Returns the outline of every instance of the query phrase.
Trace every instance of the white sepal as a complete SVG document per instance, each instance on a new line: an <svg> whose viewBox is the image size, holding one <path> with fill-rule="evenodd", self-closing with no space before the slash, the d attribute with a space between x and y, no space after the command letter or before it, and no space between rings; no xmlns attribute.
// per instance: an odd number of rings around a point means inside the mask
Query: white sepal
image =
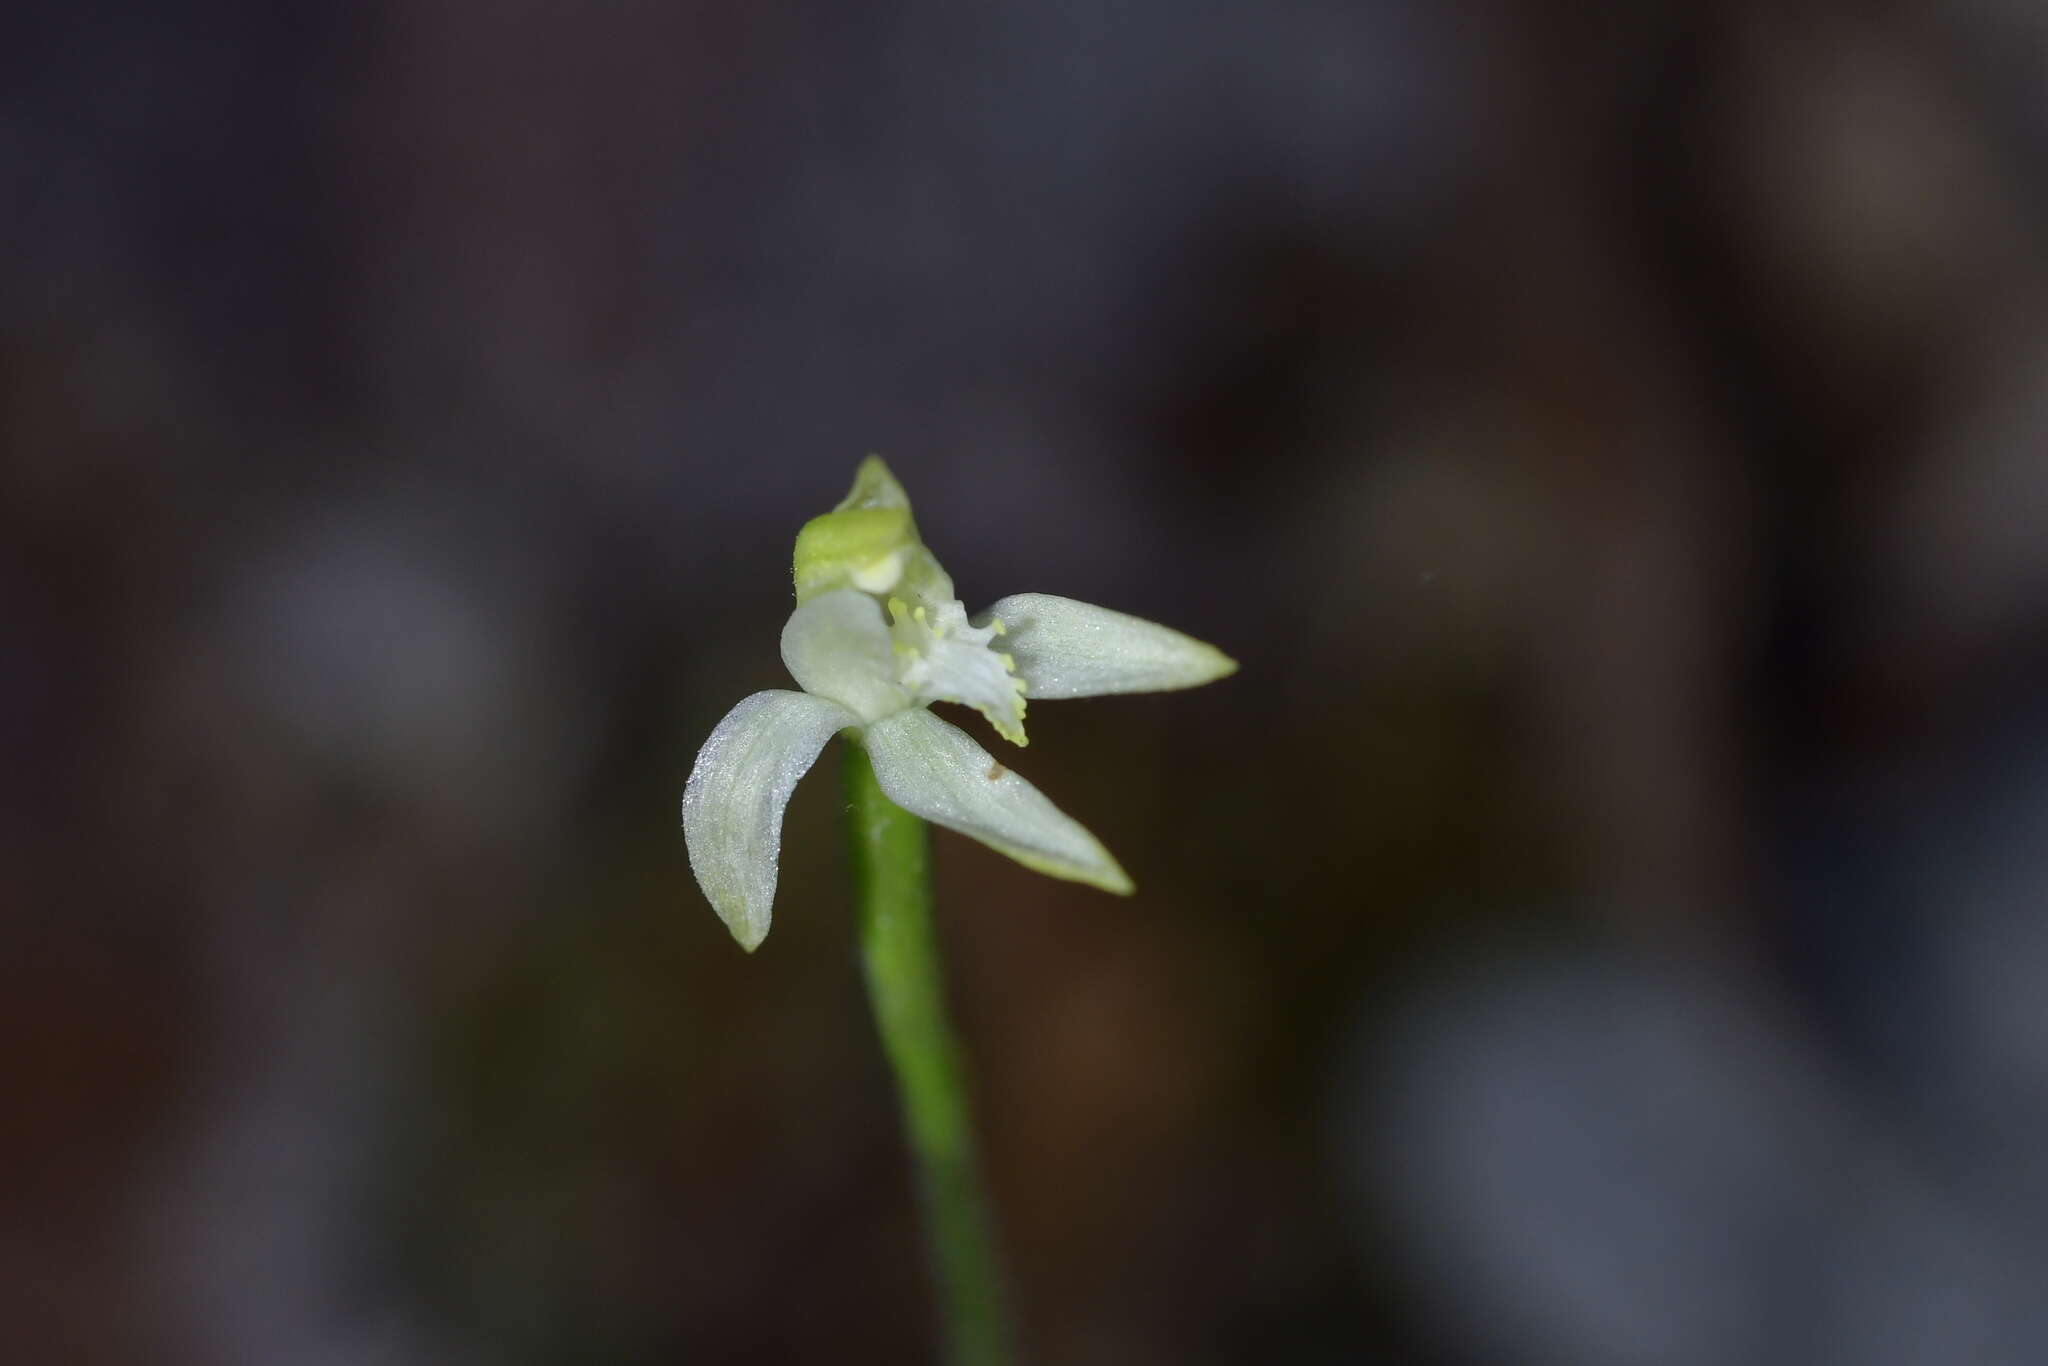
<svg viewBox="0 0 2048 1366"><path fill-rule="evenodd" d="M911 705L911 693L897 682L899 668L891 631L879 602L860 591L841 589L820 594L795 609L782 630L781 652L786 667L806 692L837 701L857 713L862 721L873 721Z"/></svg>
<svg viewBox="0 0 2048 1366"><path fill-rule="evenodd" d="M1207 683L1236 672L1236 662L1213 646L1156 623L1078 601L1051 595L1028 593L1005 597L974 619L981 625L1003 622L1002 648L1014 658L1017 675L1024 680L1029 699L1052 699L1181 689Z"/></svg>
<svg viewBox="0 0 2048 1366"><path fill-rule="evenodd" d="M769 690L746 697L718 724L700 751L683 793L682 818L690 862L705 895L741 946L751 952L769 931L784 812L795 783L812 767L825 742L838 730L860 725L860 717L835 701L801 692Z"/></svg>
<svg viewBox="0 0 2048 1366"><path fill-rule="evenodd" d="M1131 881L1109 853L1083 826L1061 812L1031 784L1010 772L964 732L921 708L912 708L868 727L863 737L879 783L890 799L912 813L981 841L1034 870L1125 895L1133 889Z"/></svg>

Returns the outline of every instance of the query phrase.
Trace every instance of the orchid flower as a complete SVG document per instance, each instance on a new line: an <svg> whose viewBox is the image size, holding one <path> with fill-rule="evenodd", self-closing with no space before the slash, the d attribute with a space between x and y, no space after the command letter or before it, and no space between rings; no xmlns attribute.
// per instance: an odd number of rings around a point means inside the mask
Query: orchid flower
<svg viewBox="0 0 2048 1366"><path fill-rule="evenodd" d="M893 802L920 817L970 836L1035 870L1126 895L1131 879L1095 837L958 728L928 711L932 702L962 703L980 712L1006 741L1024 746L1026 701L1167 690L1198 686L1235 672L1235 662L1213 647L1160 625L1070 599L1030 593L1005 597L971 619L946 573L918 535L907 495L879 457L866 459L845 501L800 529L793 557L797 606L781 632L781 658L803 691L768 690L746 697L718 724L699 752L683 796L682 817L692 868L708 899L743 949L754 950L769 932L784 812L793 789L835 732L866 747L882 789Z"/></svg>

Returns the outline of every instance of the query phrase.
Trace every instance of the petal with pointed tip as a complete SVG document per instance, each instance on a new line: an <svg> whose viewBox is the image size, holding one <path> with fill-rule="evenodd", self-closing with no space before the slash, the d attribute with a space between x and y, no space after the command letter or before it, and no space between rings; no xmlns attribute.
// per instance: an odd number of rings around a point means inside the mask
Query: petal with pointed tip
<svg viewBox="0 0 2048 1366"><path fill-rule="evenodd" d="M979 626L1000 620L1005 631L997 647L1010 652L1030 699L1053 699L1183 689L1215 681L1236 671L1237 663L1214 647L1172 629L1133 616L1063 597L1028 593L1005 597L974 619Z"/></svg>
<svg viewBox="0 0 2048 1366"><path fill-rule="evenodd" d="M751 953L769 931L784 812L792 790L834 732L860 723L856 714L828 699L786 690L769 690L746 697L718 724L698 754L683 796L682 818L691 865L706 896L740 945Z"/></svg>
<svg viewBox="0 0 2048 1366"><path fill-rule="evenodd" d="M1062 812L1029 783L1006 769L964 732L918 707L869 726L863 738L884 793L908 811L978 840L1037 871L1128 895L1132 881L1090 832Z"/></svg>

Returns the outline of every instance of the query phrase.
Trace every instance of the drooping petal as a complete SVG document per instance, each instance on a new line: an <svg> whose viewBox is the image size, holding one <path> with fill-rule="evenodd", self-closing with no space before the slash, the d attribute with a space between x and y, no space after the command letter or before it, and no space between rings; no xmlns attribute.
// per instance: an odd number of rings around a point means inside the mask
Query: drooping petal
<svg viewBox="0 0 2048 1366"><path fill-rule="evenodd" d="M1062 812L1029 783L1003 767L964 732L918 707L870 725L863 738L880 784L892 801L917 815L970 836L1040 872L1126 895L1134 888L1127 875L1090 832Z"/></svg>
<svg viewBox="0 0 2048 1366"><path fill-rule="evenodd" d="M718 724L698 754L683 796L682 818L690 862L704 893L741 946L751 952L769 932L784 812L792 790L834 732L860 723L857 715L830 699L784 690L768 690L746 697Z"/></svg>
<svg viewBox="0 0 2048 1366"><path fill-rule="evenodd" d="M834 700L856 712L863 721L874 721L911 705L912 694L898 683L899 667L891 631L880 604L867 594L847 588L824 593L796 608L782 631L781 650L785 665L806 692Z"/></svg>
<svg viewBox="0 0 2048 1366"><path fill-rule="evenodd" d="M1005 597L974 619L980 625L1003 624L1001 647L1010 653L1031 699L1052 699L1181 689L1207 683L1236 672L1237 663L1214 647L1169 628L1132 616L1060 596L1027 593Z"/></svg>

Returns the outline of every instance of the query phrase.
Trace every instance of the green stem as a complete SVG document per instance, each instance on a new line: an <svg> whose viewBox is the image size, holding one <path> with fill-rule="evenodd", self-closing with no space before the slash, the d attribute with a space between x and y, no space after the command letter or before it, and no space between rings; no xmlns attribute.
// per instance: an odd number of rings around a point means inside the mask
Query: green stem
<svg viewBox="0 0 2048 1366"><path fill-rule="evenodd" d="M844 768L851 852L857 894L859 935L869 991L883 1047L894 1071L917 1174L929 1248L955 1366L1006 1366L1013 1358L1000 1266L978 1171L961 1053L946 1012L942 975L933 927L927 832L923 821L892 803L879 787L865 748L849 744Z"/></svg>

